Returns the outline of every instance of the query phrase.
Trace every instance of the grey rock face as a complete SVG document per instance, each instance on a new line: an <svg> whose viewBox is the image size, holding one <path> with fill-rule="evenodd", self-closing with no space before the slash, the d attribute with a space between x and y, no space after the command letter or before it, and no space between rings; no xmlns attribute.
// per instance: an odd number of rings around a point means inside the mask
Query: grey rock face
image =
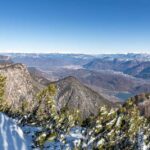
<svg viewBox="0 0 150 150"><path fill-rule="evenodd" d="M112 103L107 100L97 93L89 88L85 86L81 83L75 78L70 76L58 81L59 82L55 82L57 86L57 96L56 100L57 100L58 109L67 108L70 110L79 109L82 119L85 119L91 115L96 115L100 106L106 105L107 106L111 107L112 105Z"/></svg>
<svg viewBox="0 0 150 150"><path fill-rule="evenodd" d="M5 94L5 98L8 103L14 108L18 108L22 101L24 100L28 101L32 101L33 99L34 92L33 89L32 81L27 69L25 65L19 64L11 64L0 68L0 74L1 74L6 77Z"/></svg>

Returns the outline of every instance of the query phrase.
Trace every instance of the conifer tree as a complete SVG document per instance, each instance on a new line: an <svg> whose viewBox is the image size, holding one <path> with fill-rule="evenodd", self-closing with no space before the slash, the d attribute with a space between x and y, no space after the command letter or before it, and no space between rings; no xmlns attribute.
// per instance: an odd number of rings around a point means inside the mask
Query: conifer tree
<svg viewBox="0 0 150 150"><path fill-rule="evenodd" d="M58 139L62 142L64 143L65 141L65 135L69 133L70 129L71 128L76 125L77 121L79 117L79 112L78 110L71 112L70 111L65 109L61 110L58 113L56 101L54 99L55 96L57 91L56 90L56 85L52 84L49 85L49 86L40 93L38 95L38 99L40 104L37 110L37 114L36 112L37 117L41 122L44 121L44 126L45 130L40 133L37 137L36 141L37 145L42 146L45 141L52 141ZM45 123L46 120L46 125Z"/></svg>
<svg viewBox="0 0 150 150"><path fill-rule="evenodd" d="M150 141L149 143L150 131L149 133L150 127L148 121L149 120L139 114L139 110L135 104L130 100L129 99L126 103L117 110L114 109L108 110L105 106L101 108L98 115L91 124L87 126L87 130L85 135L86 139L82 141L82 148L85 149L117 149L134 150L140 149L145 146L150 147L149 145Z"/></svg>

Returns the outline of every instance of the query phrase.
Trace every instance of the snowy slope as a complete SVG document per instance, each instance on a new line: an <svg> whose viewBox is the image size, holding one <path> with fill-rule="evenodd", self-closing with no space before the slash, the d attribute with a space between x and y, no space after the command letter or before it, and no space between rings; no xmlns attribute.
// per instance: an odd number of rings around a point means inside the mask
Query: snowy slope
<svg viewBox="0 0 150 150"><path fill-rule="evenodd" d="M32 142L35 137L36 132L38 132L42 130L43 129L39 127L29 126L18 126L16 122L16 121L11 118L0 112L0 150L39 150L39 148L33 148L34 146L33 142ZM81 128L79 127L75 127L77 128L72 128L70 132L65 138L67 143L65 144L61 143L60 141L50 142L46 142L43 149L48 150L53 150L53 149L57 150L64 149L62 150L69 149L73 149L70 147L72 147L74 142L79 142L81 141L79 140L84 138L81 133Z"/></svg>
<svg viewBox="0 0 150 150"><path fill-rule="evenodd" d="M0 150L27 150L27 147L26 140L25 140L23 132L20 127L18 127L14 120L11 119L4 114L2 113L0 113Z"/></svg>
<svg viewBox="0 0 150 150"><path fill-rule="evenodd" d="M26 126L19 127L16 122L16 121L8 117L4 114L0 112L0 150L41 150L38 148L33 148L34 146L33 142L32 142L37 132L42 131L42 128L39 127L29 126L24 125ZM85 136L84 137L85 130L86 132L85 128L78 127L73 127L68 135L65 135L65 139L66 143L65 144L59 141L60 140L54 141L49 141L45 142L43 149L44 150L64 150L69 149L67 150L72 150L74 146L80 145L81 141L85 141L87 140ZM148 150L149 148L145 145L143 132L140 131L138 135L138 148L139 146L141 150ZM91 149L90 147L88 148L87 146L87 149ZM116 121L118 122L117 124L121 121ZM110 124L112 121L108 123ZM100 142L102 142L101 139Z"/></svg>

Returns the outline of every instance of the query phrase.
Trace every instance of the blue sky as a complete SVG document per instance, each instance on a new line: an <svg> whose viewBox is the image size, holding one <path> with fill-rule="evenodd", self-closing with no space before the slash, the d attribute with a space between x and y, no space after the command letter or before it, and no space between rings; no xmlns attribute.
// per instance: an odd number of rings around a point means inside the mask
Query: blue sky
<svg viewBox="0 0 150 150"><path fill-rule="evenodd" d="M92 54L97 53L119 53L138 52L148 53L150 49L150 0L0 0L0 52L49 52L72 53L88 53Z"/></svg>

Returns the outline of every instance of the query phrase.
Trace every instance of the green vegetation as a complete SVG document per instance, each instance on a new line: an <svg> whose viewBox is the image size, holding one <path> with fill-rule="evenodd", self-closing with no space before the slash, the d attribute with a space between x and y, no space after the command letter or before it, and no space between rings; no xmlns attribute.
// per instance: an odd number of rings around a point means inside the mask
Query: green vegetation
<svg viewBox="0 0 150 150"><path fill-rule="evenodd" d="M135 150L139 148L140 149L143 145L141 144L145 143L148 146L150 146L150 134L149 129L150 131L150 125L148 121L149 119L144 118L146 117L141 116L137 107L131 100L128 100L125 104L125 105L121 107L117 110L111 109L110 111L105 108L107 107L102 107L99 112L98 116L86 127L87 129L86 139L89 139L86 141L82 141L82 146L83 144L92 149L116 149ZM140 135L143 139L143 143L139 143L138 139Z"/></svg>
<svg viewBox="0 0 150 150"><path fill-rule="evenodd" d="M37 117L39 121L47 120L48 119L56 115L57 113L56 106L56 102L54 101L54 97L56 93L56 88L54 84L50 84L47 88L43 89L39 94L38 92L37 98L38 102L37 106L38 105L36 112Z"/></svg>
<svg viewBox="0 0 150 150"><path fill-rule="evenodd" d="M45 130L38 134L36 141L37 145L41 147L42 147L44 142L47 141L52 141L56 139L60 139L60 141L65 142L64 136L70 131L70 129L78 123L79 113L79 111L78 110L71 112L67 110L63 109L64 110L58 110L56 102L54 99L54 98L56 95L57 90L56 89L56 85L54 84L50 84L48 87L43 90L37 95L39 104L36 110L36 115L37 121L41 123Z"/></svg>
<svg viewBox="0 0 150 150"><path fill-rule="evenodd" d="M21 111L20 114L24 115L30 112L30 108L29 110L31 104L32 103L30 103L26 100L22 100L20 111Z"/></svg>
<svg viewBox="0 0 150 150"><path fill-rule="evenodd" d="M42 147L44 142L47 141L52 141L56 139L60 139L60 141L65 142L64 136L69 133L70 129L71 128L79 123L79 118L80 115L78 110L72 110L71 112L66 109L60 110L57 107L56 101L54 100L57 92L55 84L51 84L46 88L37 94L36 99L29 103L27 100L22 100L19 107L16 109L10 109L4 98L5 84L5 82L6 78L0 75L0 111L4 112L8 112L9 116L16 117L20 118L22 124L34 124L43 127L43 131L39 133L37 133L37 137L35 141L37 145L38 146ZM30 105L34 105L33 109L31 110L29 109Z"/></svg>
<svg viewBox="0 0 150 150"><path fill-rule="evenodd" d="M1 75L0 76L0 111L3 112L7 111L8 109L8 104L4 97L5 91L5 85L6 77L5 77Z"/></svg>

